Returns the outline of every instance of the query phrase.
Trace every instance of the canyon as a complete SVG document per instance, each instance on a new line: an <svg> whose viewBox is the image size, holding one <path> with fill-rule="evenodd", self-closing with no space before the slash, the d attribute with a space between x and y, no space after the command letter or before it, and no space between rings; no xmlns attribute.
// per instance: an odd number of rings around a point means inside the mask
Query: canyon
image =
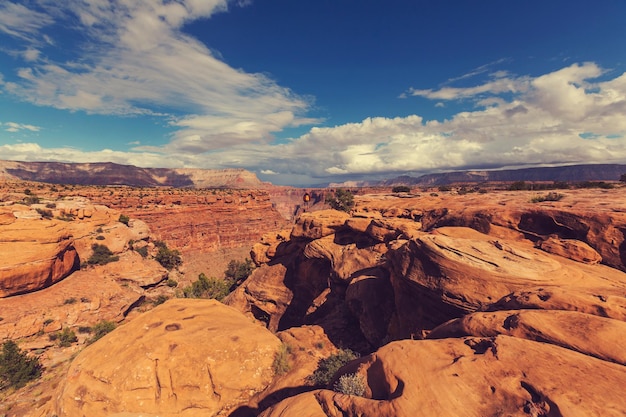
<svg viewBox="0 0 626 417"><path fill-rule="evenodd" d="M468 193L431 189L402 194L382 189L359 189L351 212L332 210L322 203L327 190L308 190L314 198L308 208L302 205L302 190L283 188L274 196L266 189L211 190L176 188L63 186L6 179L0 205L0 245L4 255L0 269L0 339L18 340L21 347L45 362L44 378L4 397L1 412L13 416L300 416L413 416L417 415L472 416L623 416L626 412L626 401L620 391L626 382L626 359L622 345L626 327L626 202L622 189L564 189L558 201L536 199L538 192L489 189ZM179 298L167 281L196 279L187 263L194 255L244 247L257 268L222 301ZM58 347L48 336L65 328L78 329L104 320L118 322L118 328L90 345L86 333L68 348ZM310 383L319 361L348 348L361 356L340 368L326 385ZM181 252L184 261L180 269L165 269L154 259L160 239ZM87 265L94 243L105 243L119 259L104 265ZM346 376L363 383L360 396L338 392L337 383ZM276 359L284 361L285 368L277 372ZM129 222L120 222L120 213L129 217Z"/></svg>

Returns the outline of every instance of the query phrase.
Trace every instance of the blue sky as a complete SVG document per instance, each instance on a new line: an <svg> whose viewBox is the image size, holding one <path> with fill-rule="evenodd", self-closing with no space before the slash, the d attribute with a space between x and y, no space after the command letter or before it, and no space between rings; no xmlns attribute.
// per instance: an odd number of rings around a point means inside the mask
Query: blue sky
<svg viewBox="0 0 626 417"><path fill-rule="evenodd" d="M518 1L296 0L0 0L0 159L31 161L112 162L148 167L246 168L274 184L305 185L455 170L589 163L626 163L626 3L622 0Z"/></svg>

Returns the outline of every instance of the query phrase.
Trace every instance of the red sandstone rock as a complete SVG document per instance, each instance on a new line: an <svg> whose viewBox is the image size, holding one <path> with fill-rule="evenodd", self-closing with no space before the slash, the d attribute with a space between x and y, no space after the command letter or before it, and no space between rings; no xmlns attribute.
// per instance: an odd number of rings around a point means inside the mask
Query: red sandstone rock
<svg viewBox="0 0 626 417"><path fill-rule="evenodd" d="M601 262L602 258L597 252L586 243L571 239L562 239L551 237L539 243L538 247L547 252L585 263L594 264Z"/></svg>
<svg viewBox="0 0 626 417"><path fill-rule="evenodd" d="M0 226L0 251L2 255L0 259L0 298L32 291L49 286L59 281L77 269L79 265L79 259L70 230L59 221L21 218L10 221L11 214L7 213L8 210L14 210L19 207L2 207L5 214L5 221Z"/></svg>
<svg viewBox="0 0 626 417"><path fill-rule="evenodd" d="M626 367L607 362L552 345L504 336L492 338L473 338L394 342L383 347L376 352L341 369L340 374L356 372L368 383L364 398L322 390L301 394L279 403L262 413L261 417L275 417L287 415L318 416L345 416L350 417L375 415L380 417L427 416L474 416L479 417L504 415L519 416L561 415L566 416L622 416L626 407L626 400L620 391L626 382Z"/></svg>
<svg viewBox="0 0 626 417"><path fill-rule="evenodd" d="M428 335L429 339L472 336L491 337L501 334L547 343L563 347L605 360L626 365L626 352L623 347L623 338L626 333L626 322L573 311L551 310L515 310L511 311L483 312L470 314L437 327Z"/></svg>
<svg viewBox="0 0 626 417"><path fill-rule="evenodd" d="M66 379L59 391L55 411L61 417L87 415L91 417L118 415L122 413L151 414L165 417L182 416L213 416L237 407L265 388L272 379L272 361L280 343L276 337L235 310L213 300L178 299L169 301L121 326L81 352L72 363Z"/></svg>

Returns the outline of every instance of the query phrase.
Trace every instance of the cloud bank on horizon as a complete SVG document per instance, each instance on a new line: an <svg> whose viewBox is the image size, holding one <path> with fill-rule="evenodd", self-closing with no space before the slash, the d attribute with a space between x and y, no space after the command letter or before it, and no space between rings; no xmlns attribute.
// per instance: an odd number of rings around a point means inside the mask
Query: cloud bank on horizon
<svg viewBox="0 0 626 417"><path fill-rule="evenodd" d="M36 0L19 2L11 1L0 3L0 54L6 62L0 68L0 98L7 108L17 102L26 109L38 108L31 121L25 113L19 121L5 109L0 112L0 159L35 161L95 162L108 161L147 167L247 168L274 182L290 184L348 180L362 176L433 172L469 168L588 163L626 162L626 72L588 60L568 62L542 74L528 75L501 69L505 58L448 79L431 88L414 88L407 82L403 91L389 91L394 100L427 102L431 108L448 109L444 117L430 117L418 111L398 116L376 116L333 125L317 114L315 98L273 79L271 74L236 68L198 37L185 31L195 21L211 22L215 16L251 6L248 2L220 0L68 0L63 2ZM44 109L84 118L105 117L112 121L132 118L162 125L163 140L152 143L129 136L115 146L106 146L96 137L82 142L48 136L53 130L60 137L73 126L57 127L51 119L34 119ZM304 129L294 137L280 137L281 132Z"/></svg>

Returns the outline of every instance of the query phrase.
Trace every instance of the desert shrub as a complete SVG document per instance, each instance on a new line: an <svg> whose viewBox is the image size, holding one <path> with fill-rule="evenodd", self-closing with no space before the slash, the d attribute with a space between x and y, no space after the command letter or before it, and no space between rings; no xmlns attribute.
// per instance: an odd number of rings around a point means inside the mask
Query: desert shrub
<svg viewBox="0 0 626 417"><path fill-rule="evenodd" d="M249 277L251 273L254 268L254 263L249 259L247 258L243 261L231 260L228 265L224 273L226 279L232 281L235 287L239 285Z"/></svg>
<svg viewBox="0 0 626 417"><path fill-rule="evenodd" d="M90 344L98 340L115 329L117 324L114 322L104 320L97 323L91 328L93 335L88 342Z"/></svg>
<svg viewBox="0 0 626 417"><path fill-rule="evenodd" d="M453 189L449 186L447 185L443 185L438 187L438 191L443 192L448 192L452 190Z"/></svg>
<svg viewBox="0 0 626 417"><path fill-rule="evenodd" d="M76 342L77 341L77 337L74 331L67 327L65 327L62 331L57 333L57 337L58 345L61 347L67 347L71 346L71 344Z"/></svg>
<svg viewBox="0 0 626 417"><path fill-rule="evenodd" d="M272 369L275 375L283 375L290 371L291 367L289 360L290 347L283 343L280 347L278 351L276 352L272 366Z"/></svg>
<svg viewBox="0 0 626 417"><path fill-rule="evenodd" d="M516 181L511 184L508 188L509 191L514 191L529 190L532 188L524 181Z"/></svg>
<svg viewBox="0 0 626 417"><path fill-rule="evenodd" d="M208 278L204 273L200 273L196 281L192 282L192 284L183 288L182 295L185 298L203 298L214 299L221 301L224 297L230 293L230 288L233 282L229 280L214 278L215 277Z"/></svg>
<svg viewBox="0 0 626 417"><path fill-rule="evenodd" d="M41 200L38 196L34 195L28 195L23 199L23 203L26 205L39 204Z"/></svg>
<svg viewBox="0 0 626 417"><path fill-rule="evenodd" d="M129 216L122 214L120 214L118 221L128 226L129 224L130 219Z"/></svg>
<svg viewBox="0 0 626 417"><path fill-rule="evenodd" d="M36 210L38 214L40 214L43 218L50 219L53 217L53 214L51 210L47 209L45 209L37 208Z"/></svg>
<svg viewBox="0 0 626 417"><path fill-rule="evenodd" d="M89 326L79 326L77 330L80 333L84 334L88 334L92 332L92 328Z"/></svg>
<svg viewBox="0 0 626 417"><path fill-rule="evenodd" d="M354 204L354 195L349 190L343 189L337 189L332 197L327 200L331 208L341 211L349 212L353 208Z"/></svg>
<svg viewBox="0 0 626 417"><path fill-rule="evenodd" d="M161 294L160 293L153 301L152 299L152 304L156 306L164 303L170 298L165 295Z"/></svg>
<svg viewBox="0 0 626 417"><path fill-rule="evenodd" d="M145 246L144 246L134 249L134 250L144 258L146 258L148 255L148 248Z"/></svg>
<svg viewBox="0 0 626 417"><path fill-rule="evenodd" d="M558 193L554 192L550 192L545 195L539 195L531 199L530 202L535 203L547 201L557 201L561 200L564 196L565 195Z"/></svg>
<svg viewBox="0 0 626 417"><path fill-rule="evenodd" d="M24 192L25 196L26 194L27 196L32 194L32 191L29 189L25 189Z"/></svg>
<svg viewBox="0 0 626 417"><path fill-rule="evenodd" d="M37 357L31 357L20 349L14 341L10 340L6 340L2 346L2 350L0 354L0 390L8 387L19 388L25 386L28 382L36 379L40 377L42 372L42 366Z"/></svg>
<svg viewBox="0 0 626 417"><path fill-rule="evenodd" d="M63 303L65 305L75 304L77 301L77 299L73 297L72 297L65 299Z"/></svg>
<svg viewBox="0 0 626 417"><path fill-rule="evenodd" d="M366 388L366 383L364 378L361 374L354 373L347 374L341 375L334 385L333 388L334 391L348 395L363 396L365 392Z"/></svg>
<svg viewBox="0 0 626 417"><path fill-rule="evenodd" d="M76 218L75 217L73 214L69 213L62 213L61 215L57 216L58 221L59 220L66 221L72 221Z"/></svg>
<svg viewBox="0 0 626 417"><path fill-rule="evenodd" d="M99 235L94 239L99 240L104 240L106 239L103 235Z"/></svg>
<svg viewBox="0 0 626 417"><path fill-rule="evenodd" d="M359 357L358 354L349 349L343 349L325 359L321 359L318 363L318 367L308 379L308 381L314 385L327 386L332 379L335 373L345 364Z"/></svg>
<svg viewBox="0 0 626 417"><path fill-rule="evenodd" d="M91 265L102 265L119 260L119 256L114 256L110 249L106 245L98 244L93 244L92 247L93 252L87 263Z"/></svg>
<svg viewBox="0 0 626 417"><path fill-rule="evenodd" d="M392 188L392 190L393 193L408 193L412 190L411 189L409 186L403 185L399 185Z"/></svg>
<svg viewBox="0 0 626 417"><path fill-rule="evenodd" d="M162 266L169 270L171 270L177 267L182 264L182 259L178 250L169 249L165 243L161 241L154 242L158 248L158 252L155 258ZM156 243L159 242L159 244Z"/></svg>
<svg viewBox="0 0 626 417"><path fill-rule="evenodd" d="M166 282L166 285L171 288L174 288L178 286L178 282L174 279L170 278L168 278Z"/></svg>
<svg viewBox="0 0 626 417"><path fill-rule="evenodd" d="M103 231L102 227L98 227L95 231L97 233L103 233Z"/></svg>
<svg viewBox="0 0 626 417"><path fill-rule="evenodd" d="M584 182L579 182L573 184L575 188L583 189L596 188L606 189L610 189L615 188L613 184L602 181L582 181Z"/></svg>

